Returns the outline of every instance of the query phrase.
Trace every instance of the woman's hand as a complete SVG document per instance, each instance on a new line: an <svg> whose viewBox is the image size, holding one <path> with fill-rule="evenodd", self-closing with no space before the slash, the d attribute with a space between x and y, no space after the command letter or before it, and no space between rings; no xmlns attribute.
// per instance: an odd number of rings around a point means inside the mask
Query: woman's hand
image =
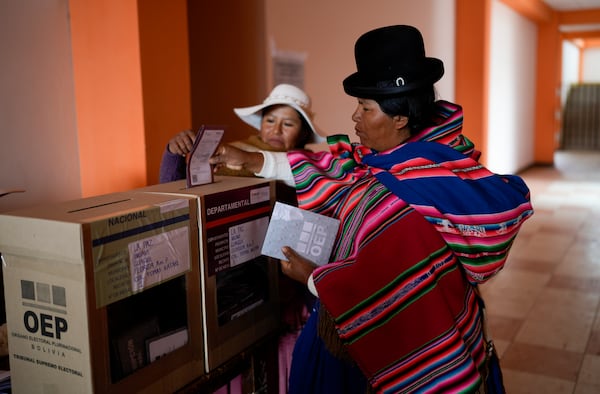
<svg viewBox="0 0 600 394"><path fill-rule="evenodd" d="M218 148L213 156L209 159L209 163L215 165L215 170L223 166L225 166L231 169L236 170L246 169L254 173L257 173L261 171L264 163L263 155L259 152L248 152L227 144L223 144Z"/></svg>
<svg viewBox="0 0 600 394"><path fill-rule="evenodd" d="M188 154L192 150L196 136L196 133L191 130L184 130L176 135L169 141L168 145L168 149L170 153L184 156Z"/></svg>
<svg viewBox="0 0 600 394"><path fill-rule="evenodd" d="M289 261L281 260L280 262L283 273L289 277L305 285L306 285L310 276L317 265L311 261L301 256L291 248L287 246L282 248L282 252Z"/></svg>

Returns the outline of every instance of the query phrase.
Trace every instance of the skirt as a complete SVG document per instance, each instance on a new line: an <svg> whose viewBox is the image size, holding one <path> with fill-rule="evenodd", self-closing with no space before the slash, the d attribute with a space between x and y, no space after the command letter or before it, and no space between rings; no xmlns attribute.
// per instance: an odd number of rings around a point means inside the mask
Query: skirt
<svg viewBox="0 0 600 394"><path fill-rule="evenodd" d="M300 335L297 340L293 351L289 383L289 394L365 394L367 390L367 380L357 366L335 357L327 350L323 341L318 334L318 324L319 302L317 301L314 306L311 314Z"/></svg>

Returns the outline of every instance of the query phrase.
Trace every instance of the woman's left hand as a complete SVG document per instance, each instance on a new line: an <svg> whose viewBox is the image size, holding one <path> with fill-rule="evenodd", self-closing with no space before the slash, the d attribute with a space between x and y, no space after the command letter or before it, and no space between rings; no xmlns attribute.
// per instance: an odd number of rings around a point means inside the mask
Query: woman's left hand
<svg viewBox="0 0 600 394"><path fill-rule="evenodd" d="M288 246L282 247L282 252L289 261L282 260L280 262L283 273L289 277L301 283L306 285L310 276L317 266L316 264L300 255Z"/></svg>

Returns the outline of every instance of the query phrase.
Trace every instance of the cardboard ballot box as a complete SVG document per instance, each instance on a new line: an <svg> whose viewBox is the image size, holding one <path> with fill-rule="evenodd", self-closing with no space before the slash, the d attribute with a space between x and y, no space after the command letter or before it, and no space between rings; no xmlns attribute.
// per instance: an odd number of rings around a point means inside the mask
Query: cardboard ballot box
<svg viewBox="0 0 600 394"><path fill-rule="evenodd" d="M275 199L275 182L259 178L248 177L216 176L213 183L187 188L185 180L151 186L136 190L143 193L162 193L193 196L197 197L199 217L200 258L198 262L200 267L202 288L202 308L205 346L205 365L207 373L221 365L263 338L277 331L280 327L278 276L279 270L278 262L260 254Z"/></svg>
<svg viewBox="0 0 600 394"><path fill-rule="evenodd" d="M204 373L202 326L199 313L201 309L199 289L197 202L192 197L133 193L118 193L43 206L0 214L0 250L3 261L12 388L15 393L92 393L172 392Z"/></svg>

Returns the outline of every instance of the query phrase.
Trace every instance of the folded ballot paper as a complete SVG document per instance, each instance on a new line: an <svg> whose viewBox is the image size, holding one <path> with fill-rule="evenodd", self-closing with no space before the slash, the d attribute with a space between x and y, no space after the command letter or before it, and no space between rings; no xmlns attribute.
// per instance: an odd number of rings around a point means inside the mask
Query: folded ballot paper
<svg viewBox="0 0 600 394"><path fill-rule="evenodd" d="M261 253L274 258L285 260L286 259L280 249L284 246L288 246L304 257L319 265L326 264L329 260L339 226L339 220L276 201L272 214Z"/></svg>

